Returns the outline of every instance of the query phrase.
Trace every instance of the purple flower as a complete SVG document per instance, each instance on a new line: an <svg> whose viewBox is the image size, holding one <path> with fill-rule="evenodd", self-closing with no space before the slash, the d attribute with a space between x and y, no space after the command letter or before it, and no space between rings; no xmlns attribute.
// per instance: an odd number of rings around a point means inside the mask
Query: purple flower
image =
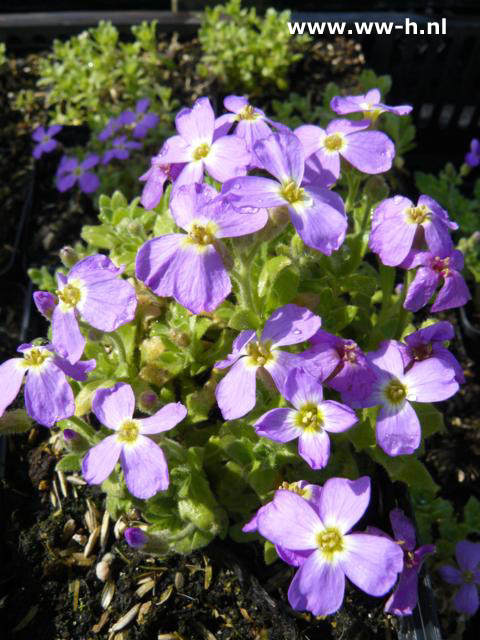
<svg viewBox="0 0 480 640"><path fill-rule="evenodd" d="M128 545L132 548L137 550L143 548L146 544L148 540L148 535L141 529L137 527L130 527L125 530L124 535L126 541Z"/></svg>
<svg viewBox="0 0 480 640"><path fill-rule="evenodd" d="M58 146L58 142L52 138L63 128L59 125L54 125L45 129L42 125L36 128L32 135L32 139L37 143L34 148L33 155L35 159L39 159L44 153L48 153L54 150Z"/></svg>
<svg viewBox="0 0 480 640"><path fill-rule="evenodd" d="M0 383L2 390L0 401L0 416L13 401L19 393L25 374L27 374L25 389L25 404L27 412L35 421L47 427L52 427L57 421L73 416L75 409L74 396L66 377L67 375L79 381L86 381L87 373L96 367L95 360L83 361L72 365L66 360L58 355L50 344L39 346L29 343L19 345L17 351L22 354L23 358L12 358L0 365Z"/></svg>
<svg viewBox="0 0 480 640"><path fill-rule="evenodd" d="M149 170L138 179L146 183L143 189L141 199L141 204L147 209L153 209L158 205L162 197L165 182L169 180L174 182L182 170L185 164L174 164L170 165L162 162L161 153L151 159L151 166Z"/></svg>
<svg viewBox="0 0 480 640"><path fill-rule="evenodd" d="M290 133L276 133L256 143L253 149L260 165L266 169L275 179L252 176L241 177L226 181L221 191L231 198L236 207L268 207L287 206L292 223L306 245L328 255L340 247L344 239L347 225L343 202L338 194L319 186L306 185L303 180L305 165L305 157L301 143L296 136Z"/></svg>
<svg viewBox="0 0 480 640"><path fill-rule="evenodd" d="M169 234L147 241L139 250L136 260L136 276L158 295L164 297L172 296L182 305L192 312L213 311L231 292L231 282L222 257L219 239L247 235L264 227L268 219L267 211L261 208L247 215L239 213L222 197L218 197L218 193L214 188L207 185L193 184L179 188L171 198L170 209L176 224L188 233Z"/></svg>
<svg viewBox="0 0 480 640"><path fill-rule="evenodd" d="M480 543L473 543L463 539L456 544L455 553L459 569L450 565L443 565L439 570L441 577L448 583L458 586L454 599L454 607L457 612L471 616L477 612L479 605L478 585L480 585Z"/></svg>
<svg viewBox="0 0 480 640"><path fill-rule="evenodd" d="M120 115L118 118L112 117L107 124L103 130L97 135L97 139L102 142L105 141L118 131L123 125L122 119Z"/></svg>
<svg viewBox="0 0 480 640"><path fill-rule="evenodd" d="M447 255L453 247L450 231L458 228L457 224L450 221L447 212L434 200L427 196L421 195L416 206L407 197L397 196L385 200L373 211L372 227L369 244L371 249L379 255L383 264L390 266L397 266L405 260L413 246L425 241L430 250L437 255Z"/></svg>
<svg viewBox="0 0 480 640"><path fill-rule="evenodd" d="M373 367L377 377L372 386L372 392L366 400L359 402L352 402L353 406L371 407L380 405L376 427L376 439L379 446L390 456L413 453L420 445L421 437L421 428L419 420L410 402L428 403L447 399L456 393L459 387L453 369L444 365L441 360L429 359L418 362L405 373L401 349L396 341L391 340L382 342L378 350L367 354L367 358Z"/></svg>
<svg viewBox="0 0 480 640"><path fill-rule="evenodd" d="M58 302L56 296L49 292L43 291L38 291L33 293L33 299L38 311L48 320L51 320L53 313Z"/></svg>
<svg viewBox="0 0 480 640"><path fill-rule="evenodd" d="M124 160L128 158L130 154L130 150L134 149L138 149L142 147L140 143L132 141L128 141L126 136L124 135L116 138L112 141L113 148L106 151L103 155L102 160L102 164L105 165L109 163L113 159Z"/></svg>
<svg viewBox="0 0 480 640"><path fill-rule="evenodd" d="M307 610L316 615L326 615L336 612L340 607L344 597L345 577L369 595L382 596L392 588L403 565L403 552L397 544L386 537L362 533L348 533L364 513L370 501L370 480L366 476L355 481L339 478L331 478L324 484L319 500L317 509L302 497L290 491L277 491L273 501L259 512L257 519L260 534L275 544L295 552L308 552L308 556L296 573L288 591L288 600L295 610Z"/></svg>
<svg viewBox="0 0 480 640"><path fill-rule="evenodd" d="M390 520L396 543L400 545L404 554L404 568L400 576L397 587L385 604L385 611L400 616L411 615L417 604L418 596L418 574L426 556L435 552L435 545L424 545L416 549L416 539L415 530L410 520L406 517L401 509L394 509L390 514Z"/></svg>
<svg viewBox="0 0 480 640"><path fill-rule="evenodd" d="M454 339L454 329L450 322L442 321L428 326L412 333L404 338L406 345L399 345L402 355L405 369L411 368L417 362L429 359L437 359L441 361L445 367L450 368L455 372L455 378L459 384L465 383L465 377L461 366L455 357L444 345L445 341L450 341Z"/></svg>
<svg viewBox="0 0 480 640"><path fill-rule="evenodd" d="M313 469L322 469L327 465L330 454L330 442L328 433L340 433L352 427L357 421L356 413L350 408L331 400L323 401L323 388L312 376L297 368L289 372L284 386L283 395L296 409L280 408L271 410L264 414L254 425L257 434L278 442L289 442L298 438L298 453Z"/></svg>
<svg viewBox="0 0 480 640"><path fill-rule="evenodd" d="M471 167L474 168L480 165L480 141L475 138L471 140L470 147L470 151L465 156L465 163Z"/></svg>
<svg viewBox="0 0 480 640"><path fill-rule="evenodd" d="M448 252L444 253L442 257L432 251L426 252L418 252L412 251L402 263L401 267L409 269L419 267L413 281L410 285L404 303L404 308L410 311L417 311L428 303L443 279L443 284L431 308L432 313L462 306L472 297L461 273L464 265L464 260L462 252L456 249L452 249Z"/></svg>
<svg viewBox="0 0 480 640"><path fill-rule="evenodd" d="M360 112L363 112L365 118L369 118L375 121L382 112L390 112L399 115L407 115L412 111L413 107L409 105L402 105L394 107L388 106L381 102L381 92L377 89L372 89L365 94L357 96L349 96L343 97L337 96L332 99L330 103L331 109L339 115L343 115Z"/></svg>
<svg viewBox="0 0 480 640"><path fill-rule="evenodd" d="M260 140L269 136L272 132L270 126L279 130L288 131L287 127L266 117L265 113L261 110L250 105L246 97L232 95L225 98L224 103L225 108L230 112L219 117L215 123L215 128L217 133L223 135L228 132L232 125L236 123L235 134L244 140L249 151L252 152L255 143Z"/></svg>
<svg viewBox="0 0 480 640"><path fill-rule="evenodd" d="M233 343L233 349L226 359L216 363L215 368L219 369L232 368L217 385L215 394L224 419L231 420L245 416L256 404L256 380L257 372L263 375L270 374L278 390L283 391L285 381L290 370L302 366L298 355L283 351L279 347L301 343L310 338L320 327L321 319L307 309L293 304L288 304L274 311L266 323L259 341L254 330L241 331Z"/></svg>
<svg viewBox="0 0 480 640"><path fill-rule="evenodd" d="M185 164L175 183L175 187L202 182L205 169L216 180L220 182L246 173L246 169L250 162L250 155L243 140L237 136L215 136L215 116L208 98L202 98L196 101L192 109L183 109L176 115L176 127L179 134L167 140L160 152L161 159L163 164Z"/></svg>
<svg viewBox="0 0 480 640"><path fill-rule="evenodd" d="M148 98L137 101L135 111L127 111L121 114L122 124L129 124L136 123L132 133L134 138L142 138L146 136L149 129L154 127L158 124L159 118L157 114L150 112L146 112L150 104L150 100Z"/></svg>
<svg viewBox="0 0 480 640"><path fill-rule="evenodd" d="M62 158L59 165L56 176L56 184L57 188L60 192L64 192L70 189L78 182L80 189L85 193L93 193L99 186L100 182L96 174L88 170L97 165L100 159L98 155L94 154L88 154L80 164L77 158L64 156Z"/></svg>
<svg viewBox="0 0 480 640"><path fill-rule="evenodd" d="M320 329L310 340L312 346L301 354L304 369L313 376L340 393L346 393L351 398L360 400L370 393L375 376L371 366L363 352L354 341L341 338Z"/></svg>
<svg viewBox="0 0 480 640"><path fill-rule="evenodd" d="M124 268L117 268L106 256L98 254L87 257L77 263L66 276L57 272L58 289L56 293L59 301L52 314L52 340L56 351L72 363L76 362L81 357L86 341L80 331L77 317L81 316L91 326L102 331L111 332L134 318L137 301L135 291L131 284L118 277ZM38 292L35 299L36 303L39 294L44 292Z"/></svg>
<svg viewBox="0 0 480 640"><path fill-rule="evenodd" d="M301 141L307 158L315 154L321 166L332 175L334 181L340 177L341 156L353 166L364 173L371 174L377 174L390 170L395 153L395 147L393 143L384 133L377 131L363 131L371 125L370 120L354 121L342 119L332 121L325 130L313 125L303 125L297 128L294 132Z"/></svg>
<svg viewBox="0 0 480 640"><path fill-rule="evenodd" d="M306 500L311 504L314 509L318 510L319 501L322 489L320 486L309 484L305 481L301 480L291 483L283 482L279 489L292 491ZM275 545L276 552L283 561L292 566L300 566L309 557L309 552L301 551L292 551L284 548L279 545ZM251 519L243 526L242 531L246 533L252 533L258 531L258 516L268 505L268 504L261 507Z"/></svg>
<svg viewBox="0 0 480 640"><path fill-rule="evenodd" d="M140 499L148 499L160 491L166 490L169 484L168 466L162 450L148 435L160 433L171 429L186 417L187 409L180 403L169 403L149 418L134 419L135 401L134 393L129 384L117 383L114 387L107 389L99 389L95 394L92 405L94 413L101 423L116 433L108 436L89 451L83 460L82 474L89 484L101 484L112 472L119 458L124 474L127 487L131 494Z"/></svg>

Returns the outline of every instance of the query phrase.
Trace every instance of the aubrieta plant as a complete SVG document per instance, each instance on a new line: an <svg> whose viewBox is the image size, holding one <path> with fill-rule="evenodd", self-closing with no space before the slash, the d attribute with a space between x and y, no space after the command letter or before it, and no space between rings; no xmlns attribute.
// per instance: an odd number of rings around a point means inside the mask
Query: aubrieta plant
<svg viewBox="0 0 480 640"><path fill-rule="evenodd" d="M335 613L343 602L346 579L371 596L382 597L394 590L384 607L395 615L411 615L417 600L417 578L421 563L434 547L417 545L414 526L398 508L391 513L392 532L370 527L362 532L364 514L372 518L371 489L381 464L393 481L405 481L419 510L436 502L437 486L420 460L424 439L441 427L441 416L432 404L454 396L463 380L462 369L447 347L454 334L450 323L436 319L435 312L464 304L469 295L461 277L461 255L452 248L450 216L434 199L422 195L416 203L389 190L389 175L395 156L395 143L377 126L385 111L397 118L410 109L385 106L378 91L334 100L331 105L339 114L323 127L306 123L293 130L270 118L247 97L230 95L224 102L228 113L217 117L207 96L177 113L176 134L166 140L143 177L143 195L130 203L119 193L99 197L100 225L82 230L85 243L63 250L55 279L42 271L41 290L35 293L36 308L51 321L49 338L18 347L22 356L1 364L2 412L14 401L26 373L25 400L27 413L40 424L63 432L65 448L57 469L81 472L88 483L102 486L110 515L131 517L125 539L134 548L152 552L189 552L228 534L238 542L262 536L267 562L277 556L296 569L288 594L291 607L318 615ZM148 124L148 104L141 102L122 119L138 138ZM107 126L100 138L114 141L115 153L129 154L115 121ZM82 179L77 168L90 169L84 164L62 166L63 180ZM418 327L411 311L430 305L431 316ZM450 570L451 581L460 584L458 575Z"/></svg>

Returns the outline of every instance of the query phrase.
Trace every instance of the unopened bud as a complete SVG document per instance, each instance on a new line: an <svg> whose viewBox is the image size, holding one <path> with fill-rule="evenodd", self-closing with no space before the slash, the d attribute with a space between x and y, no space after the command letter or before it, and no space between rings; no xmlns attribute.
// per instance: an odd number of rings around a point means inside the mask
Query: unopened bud
<svg viewBox="0 0 480 640"><path fill-rule="evenodd" d="M68 245L59 250L59 256L62 263L65 267L70 268L74 266L78 262L79 258L78 254L72 247Z"/></svg>
<svg viewBox="0 0 480 640"><path fill-rule="evenodd" d="M159 401L157 394L151 390L143 391L139 396L138 401L138 406L140 410L145 413L149 413L155 409Z"/></svg>
<svg viewBox="0 0 480 640"><path fill-rule="evenodd" d="M124 535L126 541L128 545L134 549L143 549L147 543L149 538L147 534L141 529L137 527L130 527L125 530Z"/></svg>
<svg viewBox="0 0 480 640"><path fill-rule="evenodd" d="M155 363L158 359L160 355L164 353L165 349L162 339L158 336L154 336L143 341L140 346L142 361L148 364Z"/></svg>
<svg viewBox="0 0 480 640"><path fill-rule="evenodd" d="M163 369L152 364L150 364L141 368L139 375L141 379L148 383L161 387L171 378L167 371Z"/></svg>
<svg viewBox="0 0 480 640"><path fill-rule="evenodd" d="M52 316L54 310L58 302L56 297L51 293L44 291L38 291L33 294L33 299L38 311L48 320L50 320Z"/></svg>
<svg viewBox="0 0 480 640"><path fill-rule="evenodd" d="M177 331L173 329L170 333L170 337L172 341L176 343L179 346L183 347L187 347L190 343L190 336L184 332Z"/></svg>
<svg viewBox="0 0 480 640"><path fill-rule="evenodd" d="M64 443L67 450L74 452L82 452L88 450L89 444L85 438L74 430L70 429L63 429L63 435Z"/></svg>

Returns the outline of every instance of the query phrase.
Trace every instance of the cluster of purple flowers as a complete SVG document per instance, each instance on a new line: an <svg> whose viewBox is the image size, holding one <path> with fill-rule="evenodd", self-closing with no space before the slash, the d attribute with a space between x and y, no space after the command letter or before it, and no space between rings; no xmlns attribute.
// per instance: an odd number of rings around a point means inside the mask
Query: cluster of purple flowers
<svg viewBox="0 0 480 640"><path fill-rule="evenodd" d="M151 209L160 203L167 181L172 183L169 209L178 231L150 239L137 251L135 276L158 296L173 298L192 313L213 312L232 293L230 239L257 233L267 225L273 209L282 208L306 246L328 256L343 245L349 224L342 198L331 189L343 172L354 168L371 176L390 170L396 153L390 138L372 126L381 113L408 114L412 107L383 105L378 89L364 95L333 99L331 107L339 116L363 112L363 120L334 119L326 128L305 124L294 131L270 119L244 97L229 96L224 103L228 113L217 118L207 97L176 114L176 134L166 141L143 176L142 206ZM454 336L451 324L441 321L409 334L403 342L384 340L375 351L365 352L353 341L321 330L321 318L307 308L288 303L271 313L260 332L250 328L238 334L227 357L215 363L216 370L228 370L215 388L216 399L225 421L242 418L256 406L258 378L289 402L264 414L253 423L257 435L282 443L298 439L298 453L312 469L324 469L330 458L330 437L356 427L358 408L379 407L376 428L377 444L390 456L414 453L421 443L421 427L413 403L443 401L454 394L463 380L462 368L444 345ZM347 578L370 595L383 596L398 584L385 609L399 615L411 613L417 601L417 573L431 546L417 548L413 526L398 509L391 514L394 539L380 531L350 532L366 511L370 498L370 480L365 477L355 481L332 477L322 488L302 482L280 488L243 529L257 532L275 544L279 556L298 569L288 592L292 607L325 616L341 607ZM82 381L95 366L95 361L82 361L89 326L107 334L134 320L137 300L134 287L121 276L123 271L102 254L79 260L67 275L58 275L56 294L40 291L34 297L38 310L52 321L52 344L19 346L23 358L13 358L0 366L0 381L3 386L0 414L15 400L26 372L25 398L28 414L47 427L74 414L76 403L67 377ZM457 228L437 202L422 195L416 205L400 195L382 201L373 211L370 247L385 265L417 270L403 302L406 309L416 311L429 302L440 283L444 281L431 310L439 311L463 304L470 297L462 277L463 257L453 246L450 232ZM102 484L120 461L127 488L137 498L148 499L169 486L168 464L160 447L149 436L174 428L188 413L181 403L170 403L148 418L134 418L135 397L131 386L122 382L96 391L92 410L101 424L113 432L90 448L83 461L83 475L89 483ZM63 192L77 183L84 192L95 192L99 183L92 167L127 158L159 118L148 110L149 100L140 100L134 109L111 120L97 139L112 142L103 156L90 154L81 162L63 156L57 175L57 187ZM55 147L54 128L36 132L36 158ZM138 547L145 545L146 534L129 528L128 543ZM341 402L324 397L324 387L339 394ZM449 569L450 581L467 582ZM127 127L133 140L119 130Z"/></svg>
<svg viewBox="0 0 480 640"><path fill-rule="evenodd" d="M111 118L104 129L97 136L97 141L104 142L115 136L109 143L109 147L100 155L96 153L88 153L82 161L73 156L63 155L56 172L56 185L59 192L64 192L77 185L83 193L90 194L96 191L100 184L100 180L92 169L96 166L109 164L114 159L123 160L128 159L131 151L141 149L143 145L138 140L145 138L151 128L156 127L159 121L159 115L149 111L150 99L142 99L137 102L134 110L126 110L117 117ZM37 159L59 147L59 142L53 138L63 128L57 124L47 128L40 126L36 128L32 135L35 144L32 155ZM134 140L128 139L128 133L132 136Z"/></svg>

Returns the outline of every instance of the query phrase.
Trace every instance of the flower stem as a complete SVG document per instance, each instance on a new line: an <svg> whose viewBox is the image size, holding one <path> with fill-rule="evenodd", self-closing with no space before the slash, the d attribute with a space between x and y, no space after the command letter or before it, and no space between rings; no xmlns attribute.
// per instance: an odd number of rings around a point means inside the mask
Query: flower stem
<svg viewBox="0 0 480 640"><path fill-rule="evenodd" d="M128 360L127 355L124 344L122 340L118 334L114 333L106 333L105 336L110 339L113 345L117 352L120 361L128 366Z"/></svg>
<svg viewBox="0 0 480 640"><path fill-rule="evenodd" d="M76 426L75 431L86 438L90 441L95 440L96 433L92 426L87 423L87 422L76 416L71 416L67 419Z"/></svg>
<svg viewBox="0 0 480 640"><path fill-rule="evenodd" d="M397 339L401 339L402 335L410 320L412 314L408 310L404 308L404 304L408 291L413 279L413 270L407 270L405 274L404 281L399 303L399 315L397 328L396 335Z"/></svg>

